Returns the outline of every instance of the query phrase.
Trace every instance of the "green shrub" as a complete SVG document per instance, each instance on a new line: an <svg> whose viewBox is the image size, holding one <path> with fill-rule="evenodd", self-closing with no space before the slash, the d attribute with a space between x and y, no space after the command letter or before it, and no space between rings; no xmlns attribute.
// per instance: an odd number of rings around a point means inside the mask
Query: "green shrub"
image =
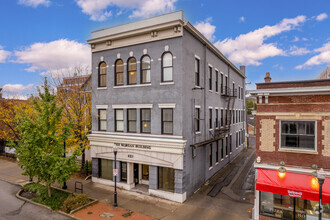
<svg viewBox="0 0 330 220"><path fill-rule="evenodd" d="M64 202L62 208L61 208L64 212L69 213L73 210L85 205L89 203L90 201L87 195L85 194L79 194L77 195L70 195Z"/></svg>
<svg viewBox="0 0 330 220"><path fill-rule="evenodd" d="M67 198L69 195L69 193L52 188L51 187L51 192L52 196L49 199L48 194L47 187L43 185L36 183L31 183L24 186L24 190L36 193L37 197L33 198L32 201L48 206L54 210L57 210L61 208L64 202Z"/></svg>
<svg viewBox="0 0 330 220"><path fill-rule="evenodd" d="M92 160L88 161L87 165L88 163L88 173L91 174L92 172L92 161L90 161Z"/></svg>

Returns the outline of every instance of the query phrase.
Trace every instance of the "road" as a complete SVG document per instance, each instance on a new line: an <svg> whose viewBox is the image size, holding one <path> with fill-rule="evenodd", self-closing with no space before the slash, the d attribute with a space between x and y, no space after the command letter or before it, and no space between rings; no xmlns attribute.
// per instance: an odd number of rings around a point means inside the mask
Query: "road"
<svg viewBox="0 0 330 220"><path fill-rule="evenodd" d="M22 220L20 219L29 220L45 219L49 220L54 219L59 220L72 219L67 217L66 217L55 212L49 210L21 200L15 196L17 192L21 189L21 187L13 184L8 183L4 181L0 180L0 219L3 220Z"/></svg>

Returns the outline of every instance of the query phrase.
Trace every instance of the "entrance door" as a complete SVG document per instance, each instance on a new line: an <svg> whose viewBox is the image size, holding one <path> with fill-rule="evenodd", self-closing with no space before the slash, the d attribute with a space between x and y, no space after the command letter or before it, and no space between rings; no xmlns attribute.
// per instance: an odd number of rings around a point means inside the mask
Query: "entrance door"
<svg viewBox="0 0 330 220"><path fill-rule="evenodd" d="M139 184L139 164L134 163L134 181L135 185Z"/></svg>

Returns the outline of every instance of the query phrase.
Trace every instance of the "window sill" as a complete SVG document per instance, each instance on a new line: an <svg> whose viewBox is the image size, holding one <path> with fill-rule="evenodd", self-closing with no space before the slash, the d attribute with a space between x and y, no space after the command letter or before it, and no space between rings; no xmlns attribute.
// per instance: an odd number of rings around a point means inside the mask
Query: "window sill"
<svg viewBox="0 0 330 220"><path fill-rule="evenodd" d="M228 155L226 155L226 158L228 158Z"/></svg>
<svg viewBox="0 0 330 220"><path fill-rule="evenodd" d="M150 83L146 84L139 84L127 85L115 86L113 87L114 89L123 88L139 87L144 87L153 85Z"/></svg>
<svg viewBox="0 0 330 220"><path fill-rule="evenodd" d="M293 153L307 154L311 154L316 155L319 153L317 151L309 150L303 150L299 149L301 150L289 149L279 149L278 152Z"/></svg>
<svg viewBox="0 0 330 220"><path fill-rule="evenodd" d="M174 85L174 82L161 82L160 85Z"/></svg>
<svg viewBox="0 0 330 220"><path fill-rule="evenodd" d="M195 85L194 88L197 89L201 89L203 87Z"/></svg>
<svg viewBox="0 0 330 220"><path fill-rule="evenodd" d="M209 166L209 171L213 169L213 166L211 166L210 168Z"/></svg>
<svg viewBox="0 0 330 220"><path fill-rule="evenodd" d="M106 87L98 87L97 90L106 90L108 88Z"/></svg>
<svg viewBox="0 0 330 220"><path fill-rule="evenodd" d="M209 128L209 131L213 131L212 127L210 130Z"/></svg>
<svg viewBox="0 0 330 220"><path fill-rule="evenodd" d="M215 165L218 165L219 163L220 162L216 162Z"/></svg>
<svg viewBox="0 0 330 220"><path fill-rule="evenodd" d="M224 159L222 159L219 161L224 161Z"/></svg>
<svg viewBox="0 0 330 220"><path fill-rule="evenodd" d="M209 92L213 93L212 89L211 91L210 89Z"/></svg>
<svg viewBox="0 0 330 220"><path fill-rule="evenodd" d="M201 131L197 131L199 132L195 132L196 135L201 134Z"/></svg>

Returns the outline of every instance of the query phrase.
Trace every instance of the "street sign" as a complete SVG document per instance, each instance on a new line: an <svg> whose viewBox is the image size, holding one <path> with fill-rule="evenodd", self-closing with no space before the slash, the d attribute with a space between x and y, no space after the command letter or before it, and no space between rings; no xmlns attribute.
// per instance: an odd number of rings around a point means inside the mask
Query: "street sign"
<svg viewBox="0 0 330 220"><path fill-rule="evenodd" d="M118 169L113 169L113 175L116 176L118 175Z"/></svg>

